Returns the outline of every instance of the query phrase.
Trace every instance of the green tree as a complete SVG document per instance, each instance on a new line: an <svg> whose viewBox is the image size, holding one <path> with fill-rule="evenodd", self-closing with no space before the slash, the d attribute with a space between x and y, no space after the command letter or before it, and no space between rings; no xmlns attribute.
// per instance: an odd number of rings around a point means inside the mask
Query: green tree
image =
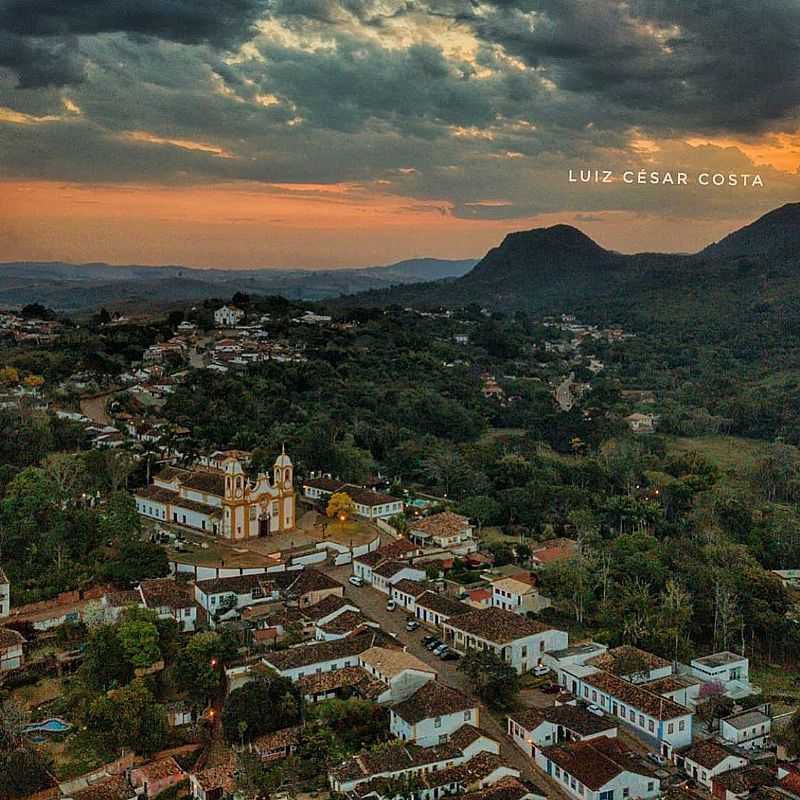
<svg viewBox="0 0 800 800"><path fill-rule="evenodd" d="M224 734L229 742L238 741L245 731L249 738L254 738L270 732L297 724L300 718L301 697L289 679L276 676L252 681L233 691L226 699L222 714L222 722Z"/></svg>
<svg viewBox="0 0 800 800"><path fill-rule="evenodd" d="M235 655L235 650L231 650L231 645L217 631L195 634L177 654L175 665L175 676L178 687L188 693L195 705L203 705L220 693L224 674L224 664Z"/></svg>
<svg viewBox="0 0 800 800"><path fill-rule="evenodd" d="M459 663L458 670L466 675L479 697L493 709L506 710L514 706L519 690L519 677L515 669L492 650L469 651Z"/></svg>
<svg viewBox="0 0 800 800"><path fill-rule="evenodd" d="M127 659L135 669L149 667L161 659L161 653L159 647L159 633L156 625L151 622L135 620L127 620L118 626L118 636Z"/></svg>
<svg viewBox="0 0 800 800"><path fill-rule="evenodd" d="M121 546L118 555L105 565L105 573L108 578L118 585L125 586L137 585L143 579L165 577L170 573L168 557L161 546L148 542L127 542Z"/></svg>
<svg viewBox="0 0 800 800"><path fill-rule="evenodd" d="M140 515L137 513L134 499L129 493L122 491L117 491L111 494L100 522L100 529L102 537L117 543L122 542L127 543L136 542L140 539L142 528ZM148 551L140 550L140 554Z"/></svg>

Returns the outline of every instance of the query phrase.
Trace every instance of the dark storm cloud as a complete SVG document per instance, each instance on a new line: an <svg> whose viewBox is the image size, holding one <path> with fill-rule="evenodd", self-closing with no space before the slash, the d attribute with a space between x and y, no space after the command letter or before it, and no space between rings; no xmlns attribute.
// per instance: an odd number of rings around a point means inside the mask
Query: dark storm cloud
<svg viewBox="0 0 800 800"><path fill-rule="evenodd" d="M787 115L795 115L800 104L800 4L793 0L680 0L635 0L623 2L619 0L511 0L466 5L451 12L454 18L466 20L483 40L498 44L533 68L544 72L563 91L594 99L596 109L623 116L626 110L636 115L642 124L662 129L754 132L780 124Z"/></svg>
<svg viewBox="0 0 800 800"><path fill-rule="evenodd" d="M220 48L234 47L251 36L254 24L266 11L269 0L57 0L0 0L0 65L15 71L20 87L59 86L80 82L85 75L78 37L109 33L120 33L157 38L187 44L207 44Z"/></svg>
<svg viewBox="0 0 800 800"><path fill-rule="evenodd" d="M86 181L204 182L217 180L308 183L355 182L430 203L466 218L498 219L567 208L574 197L562 181L568 165L598 161L613 167L639 157L628 145L640 133L659 142L705 133L736 134L798 127L800 64L800 2L609 0L277 0L83 0L79 2L0 0L0 63L14 78L0 76L0 105L43 122L0 121L4 176ZM633 202L631 193L584 203L587 212ZM748 158L715 148L721 166L750 170ZM664 163L702 165L688 148L663 154Z"/></svg>

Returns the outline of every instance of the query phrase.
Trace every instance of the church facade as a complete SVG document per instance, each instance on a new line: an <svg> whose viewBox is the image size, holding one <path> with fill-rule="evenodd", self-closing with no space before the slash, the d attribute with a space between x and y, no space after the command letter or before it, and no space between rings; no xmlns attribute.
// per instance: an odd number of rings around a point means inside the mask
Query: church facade
<svg viewBox="0 0 800 800"><path fill-rule="evenodd" d="M136 509L146 519L177 524L233 540L261 537L293 529L295 525L295 495L293 483L293 464L284 450L274 462L272 476L261 472L253 481L245 472L245 454L239 451L226 451L205 459L202 465L190 469L167 467L154 477L153 484L135 493Z"/></svg>

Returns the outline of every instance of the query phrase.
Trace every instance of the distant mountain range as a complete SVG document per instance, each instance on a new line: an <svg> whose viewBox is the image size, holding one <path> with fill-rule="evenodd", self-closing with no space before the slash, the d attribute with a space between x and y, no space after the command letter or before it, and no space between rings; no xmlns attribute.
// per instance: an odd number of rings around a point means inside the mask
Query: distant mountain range
<svg viewBox="0 0 800 800"><path fill-rule="evenodd" d="M417 258L383 266L330 270L292 269L260 269L246 270L196 269L177 266L115 266L102 263L74 264L59 262L0 262L0 306L17 306L38 302L62 312L77 312L94 310L102 306L109 308L198 301L213 297L228 299L237 291L261 295L279 295L298 300L319 300L406 283L457 278L468 272L476 264L476 259L452 260Z"/></svg>
<svg viewBox="0 0 800 800"><path fill-rule="evenodd" d="M626 256L603 248L575 227L559 225L508 234L499 246L490 250L469 273L454 280L413 284L337 299L335 306L407 305L427 306L475 303L497 310L520 309L536 313L591 307L596 316L618 315L629 320L639 312L652 318L673 313L681 317L694 302L697 314L717 312L707 304L718 301L733 317L748 310L750 304L793 306L800 297L800 203L784 205L695 254L644 253Z"/></svg>

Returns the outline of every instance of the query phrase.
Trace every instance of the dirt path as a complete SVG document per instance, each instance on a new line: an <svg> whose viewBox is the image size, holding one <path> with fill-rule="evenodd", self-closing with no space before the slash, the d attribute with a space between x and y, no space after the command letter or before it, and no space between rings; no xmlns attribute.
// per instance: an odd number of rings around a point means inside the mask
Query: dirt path
<svg viewBox="0 0 800 800"><path fill-rule="evenodd" d="M114 422L107 412L106 407L109 398L116 394L116 390L99 395L80 399L80 405L81 413L98 424L109 425Z"/></svg>

